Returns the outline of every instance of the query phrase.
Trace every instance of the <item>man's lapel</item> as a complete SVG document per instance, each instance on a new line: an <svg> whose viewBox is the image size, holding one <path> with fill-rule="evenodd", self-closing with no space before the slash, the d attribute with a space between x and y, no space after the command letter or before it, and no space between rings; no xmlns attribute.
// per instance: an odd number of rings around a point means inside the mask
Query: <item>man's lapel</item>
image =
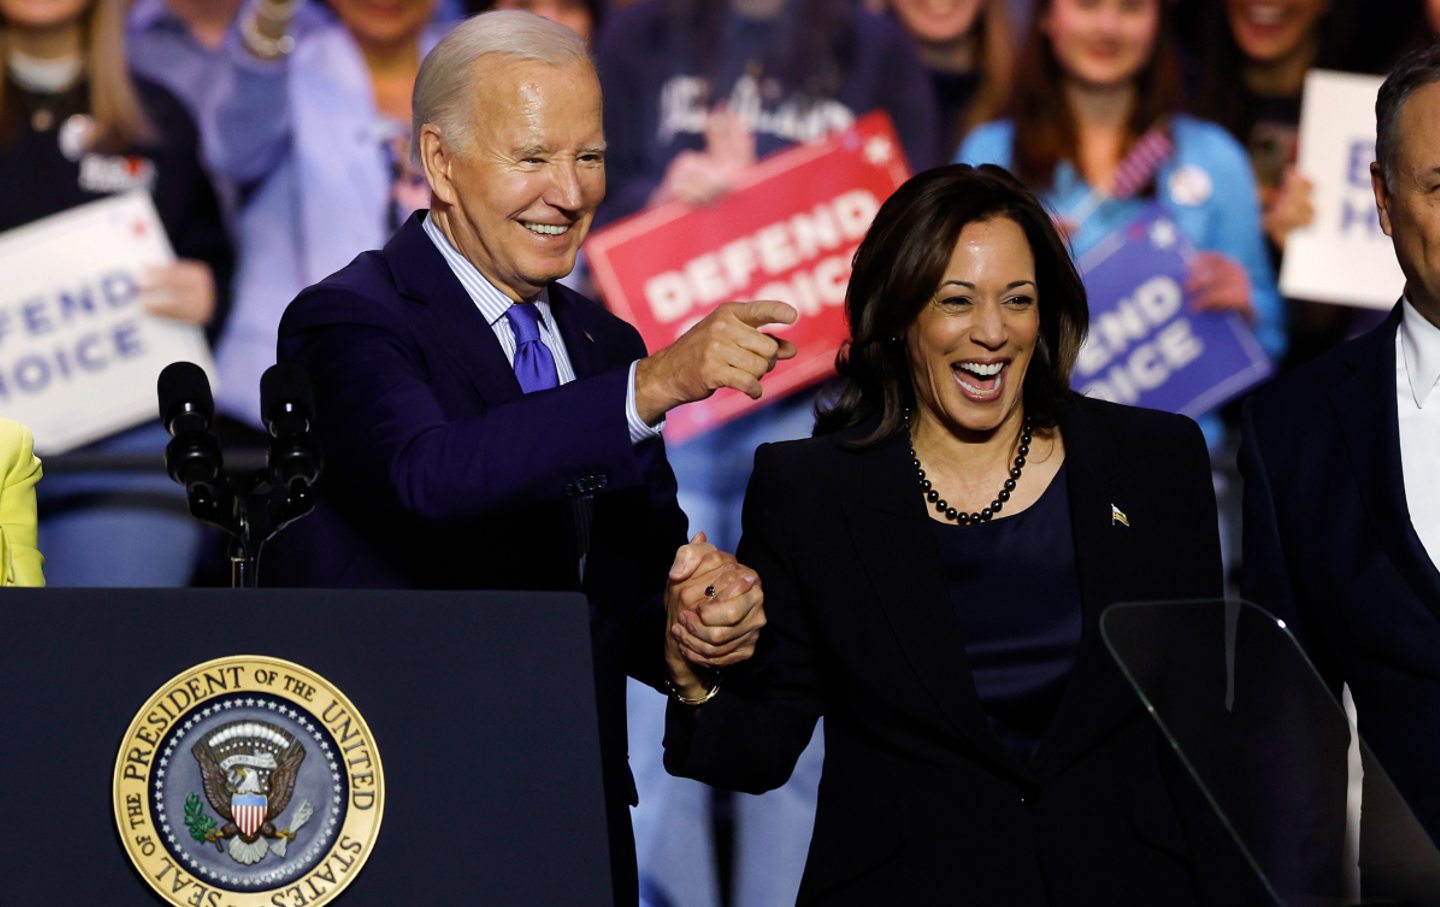
<svg viewBox="0 0 1440 907"><path fill-rule="evenodd" d="M400 228L385 247L384 253L400 293L418 305L414 310L418 324L423 324L429 339L450 358L455 368L465 375L487 405L494 405L516 399L523 395L513 369L492 329L421 226L421 214L416 214Z"/></svg>
<svg viewBox="0 0 1440 907"><path fill-rule="evenodd" d="M1353 347L1347 358L1353 373L1334 387L1330 393L1362 501L1382 548L1424 604L1440 618L1440 572L1431 561L1413 527L1406 502L1400 450L1396 388L1395 336L1401 319L1398 306L1382 326Z"/></svg>
<svg viewBox="0 0 1440 907"><path fill-rule="evenodd" d="M591 321L591 314L581 296L556 282L549 287L549 303L565 345L572 368L577 378L592 376L600 370L597 360L596 338L597 332Z"/></svg>

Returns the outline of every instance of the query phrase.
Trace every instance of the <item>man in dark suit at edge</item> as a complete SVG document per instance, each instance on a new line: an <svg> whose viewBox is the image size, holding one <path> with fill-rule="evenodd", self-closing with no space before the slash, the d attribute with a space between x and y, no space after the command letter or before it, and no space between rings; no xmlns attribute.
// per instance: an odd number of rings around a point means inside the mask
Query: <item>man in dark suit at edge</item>
<svg viewBox="0 0 1440 907"><path fill-rule="evenodd" d="M685 701L701 701L716 690L712 669L750 657L764 616L758 577L698 537L689 544L659 432L666 411L731 386L758 398L761 377L795 348L758 330L768 324L794 322L795 310L779 302L728 303L650 357L634 329L555 281L569 273L605 189L601 88L582 42L568 29L527 13L497 12L475 17L453 30L422 63L413 95L414 149L429 179L433 206L402 226L382 251L369 252L296 298L279 327L279 360L301 363L312 376L327 472L316 512L289 532L271 558L268 582L331 587L581 590L589 597L612 868L617 903L635 904L637 881L628 807L636 798L626 762L625 677L628 673Z"/></svg>
<svg viewBox="0 0 1440 907"><path fill-rule="evenodd" d="M1440 128L1440 46L1432 46L1402 59L1380 90L1377 101L1377 161L1371 164L1372 184L1383 230L1391 239L1406 281L1403 297L1381 326L1300 368L1248 402L1243 412L1244 536L1242 595L1288 623L1332 686L1350 685L1362 735L1431 838L1440 841L1440 727L1432 718L1440 712L1440 436Z"/></svg>

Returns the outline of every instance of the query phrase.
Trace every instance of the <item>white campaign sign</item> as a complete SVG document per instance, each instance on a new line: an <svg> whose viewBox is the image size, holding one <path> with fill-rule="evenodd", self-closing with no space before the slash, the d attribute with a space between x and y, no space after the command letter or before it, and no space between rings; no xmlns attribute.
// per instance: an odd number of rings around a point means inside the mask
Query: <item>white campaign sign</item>
<svg viewBox="0 0 1440 907"><path fill-rule="evenodd" d="M1390 309L1401 295L1404 283L1391 242L1380 228L1368 168L1374 157L1375 128L1374 107L1381 77L1317 70L1307 74L1302 105L1297 167L1314 185L1312 201L1316 216L1310 226L1293 231L1287 241L1279 285L1284 296L1367 308Z"/></svg>
<svg viewBox="0 0 1440 907"><path fill-rule="evenodd" d="M175 258L148 193L135 192L96 201L0 234L0 413L31 427L41 453L59 453L157 417L156 382L161 369L176 359L198 363L213 377L213 364L201 329L143 313L138 289L145 267L173 262Z"/></svg>

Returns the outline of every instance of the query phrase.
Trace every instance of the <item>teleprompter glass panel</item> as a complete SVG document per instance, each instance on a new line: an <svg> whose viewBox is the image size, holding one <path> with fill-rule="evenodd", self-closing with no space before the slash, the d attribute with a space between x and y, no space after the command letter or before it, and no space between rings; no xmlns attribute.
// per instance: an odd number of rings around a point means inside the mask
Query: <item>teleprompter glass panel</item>
<svg viewBox="0 0 1440 907"><path fill-rule="evenodd" d="M1353 867L1347 872L1345 838L1350 725L1335 689L1323 679L1283 621L1252 604L1237 600L1115 604L1102 615L1101 629L1108 648L1240 852L1236 862L1253 872L1261 894L1286 907L1337 907L1356 904L1440 905L1440 853L1364 741L1358 741L1363 770L1357 896Z"/></svg>

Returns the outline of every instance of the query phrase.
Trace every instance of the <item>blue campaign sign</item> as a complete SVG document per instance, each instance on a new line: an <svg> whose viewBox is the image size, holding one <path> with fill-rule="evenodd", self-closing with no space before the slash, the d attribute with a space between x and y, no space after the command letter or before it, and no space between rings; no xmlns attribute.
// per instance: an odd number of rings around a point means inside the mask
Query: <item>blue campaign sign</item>
<svg viewBox="0 0 1440 907"><path fill-rule="evenodd" d="M1238 313L1194 312L1184 291L1187 257L1193 254L1164 209L1153 203L1132 223L1110 235L1077 262L1086 286L1090 311L1090 330L1073 372L1072 385L1087 396L1199 417L1265 379L1273 367L1244 320Z"/></svg>

